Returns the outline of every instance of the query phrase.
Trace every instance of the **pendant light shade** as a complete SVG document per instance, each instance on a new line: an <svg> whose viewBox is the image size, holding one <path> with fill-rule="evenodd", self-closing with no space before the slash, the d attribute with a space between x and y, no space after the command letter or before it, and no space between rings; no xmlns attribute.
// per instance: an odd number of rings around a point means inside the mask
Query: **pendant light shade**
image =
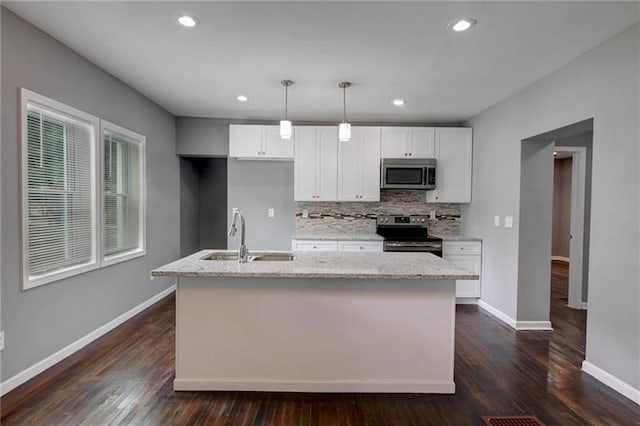
<svg viewBox="0 0 640 426"><path fill-rule="evenodd" d="M339 141L346 142L350 141L351 137L351 125L346 120L346 89L351 86L351 82L340 82L339 85L340 88L343 89L343 121L339 125Z"/></svg>
<svg viewBox="0 0 640 426"><path fill-rule="evenodd" d="M293 80L282 80L281 83L285 88L285 115L284 120L280 120L280 138L285 139L291 139L292 135L292 122L288 118L288 88L293 85Z"/></svg>

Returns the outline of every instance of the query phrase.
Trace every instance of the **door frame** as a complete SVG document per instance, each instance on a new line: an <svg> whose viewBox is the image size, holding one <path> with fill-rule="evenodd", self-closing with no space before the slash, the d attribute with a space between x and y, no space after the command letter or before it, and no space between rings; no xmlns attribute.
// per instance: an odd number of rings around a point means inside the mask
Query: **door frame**
<svg viewBox="0 0 640 426"><path fill-rule="evenodd" d="M586 173L587 153L586 147L564 146L555 146L556 151L571 152L572 162L571 196L570 243L570 253L569 257L570 261L568 291L568 307L575 309L586 309L586 304L582 302L582 292L584 252L583 248L584 242L584 225L586 190Z"/></svg>

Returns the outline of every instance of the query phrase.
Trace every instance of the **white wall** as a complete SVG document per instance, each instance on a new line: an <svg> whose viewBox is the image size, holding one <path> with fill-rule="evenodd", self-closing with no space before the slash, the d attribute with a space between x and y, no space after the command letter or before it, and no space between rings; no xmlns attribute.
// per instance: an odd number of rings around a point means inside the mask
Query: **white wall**
<svg viewBox="0 0 640 426"><path fill-rule="evenodd" d="M517 220L513 229L493 227L493 216L497 214L519 216L520 160L523 139L588 118L594 117L590 266L589 273L589 308L586 360L635 388L640 389L640 305L638 261L640 257L639 200L640 189L638 171L639 158L640 26L636 25L569 63L559 70L504 101L472 118L467 124L474 128L474 149L473 202L463 210L463 233L483 236L483 300L516 320L520 318L517 310L519 225Z"/></svg>

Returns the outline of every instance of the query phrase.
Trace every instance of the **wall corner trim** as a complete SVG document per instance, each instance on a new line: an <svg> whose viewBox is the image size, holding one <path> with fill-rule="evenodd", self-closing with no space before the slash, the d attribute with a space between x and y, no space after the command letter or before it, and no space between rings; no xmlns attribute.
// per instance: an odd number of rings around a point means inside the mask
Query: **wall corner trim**
<svg viewBox="0 0 640 426"><path fill-rule="evenodd" d="M550 321L516 321L516 330L520 331L525 330L529 330L534 331L532 330L543 331L553 331L553 329Z"/></svg>
<svg viewBox="0 0 640 426"><path fill-rule="evenodd" d="M100 337L104 335L172 293L177 289L175 284L171 286L100 327L51 355L13 376L0 384L0 396L2 396L33 378L39 374L73 354Z"/></svg>
<svg viewBox="0 0 640 426"><path fill-rule="evenodd" d="M640 389L635 388L602 369L585 360L582 364L582 370L599 381L626 397L640 406Z"/></svg>
<svg viewBox="0 0 640 426"><path fill-rule="evenodd" d="M481 299L477 303L479 307L480 307L492 315L504 322L512 328L516 329L516 320L515 320L509 316L488 303Z"/></svg>

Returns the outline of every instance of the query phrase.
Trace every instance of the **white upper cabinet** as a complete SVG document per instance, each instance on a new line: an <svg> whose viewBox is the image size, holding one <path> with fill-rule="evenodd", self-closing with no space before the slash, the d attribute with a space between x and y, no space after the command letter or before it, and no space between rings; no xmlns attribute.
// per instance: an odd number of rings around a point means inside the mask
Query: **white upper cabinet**
<svg viewBox="0 0 640 426"><path fill-rule="evenodd" d="M435 128L431 127L381 127L381 154L382 158L396 159L401 158L434 158L434 142Z"/></svg>
<svg viewBox="0 0 640 426"><path fill-rule="evenodd" d="M294 201L335 201L337 197L337 171L338 131L336 127L295 127L294 188Z"/></svg>
<svg viewBox="0 0 640 426"><path fill-rule="evenodd" d="M380 197L380 127L351 127L351 141L338 143L338 201L379 201Z"/></svg>
<svg viewBox="0 0 640 426"><path fill-rule="evenodd" d="M435 156L437 160L436 183L436 189L432 191L427 191L427 202L438 203L471 203L472 157L472 128L435 128Z"/></svg>
<svg viewBox="0 0 640 426"><path fill-rule="evenodd" d="M281 139L279 135L279 126L255 125L230 125L229 130L229 156L233 158L252 159L293 160L294 152L294 143L293 139Z"/></svg>

